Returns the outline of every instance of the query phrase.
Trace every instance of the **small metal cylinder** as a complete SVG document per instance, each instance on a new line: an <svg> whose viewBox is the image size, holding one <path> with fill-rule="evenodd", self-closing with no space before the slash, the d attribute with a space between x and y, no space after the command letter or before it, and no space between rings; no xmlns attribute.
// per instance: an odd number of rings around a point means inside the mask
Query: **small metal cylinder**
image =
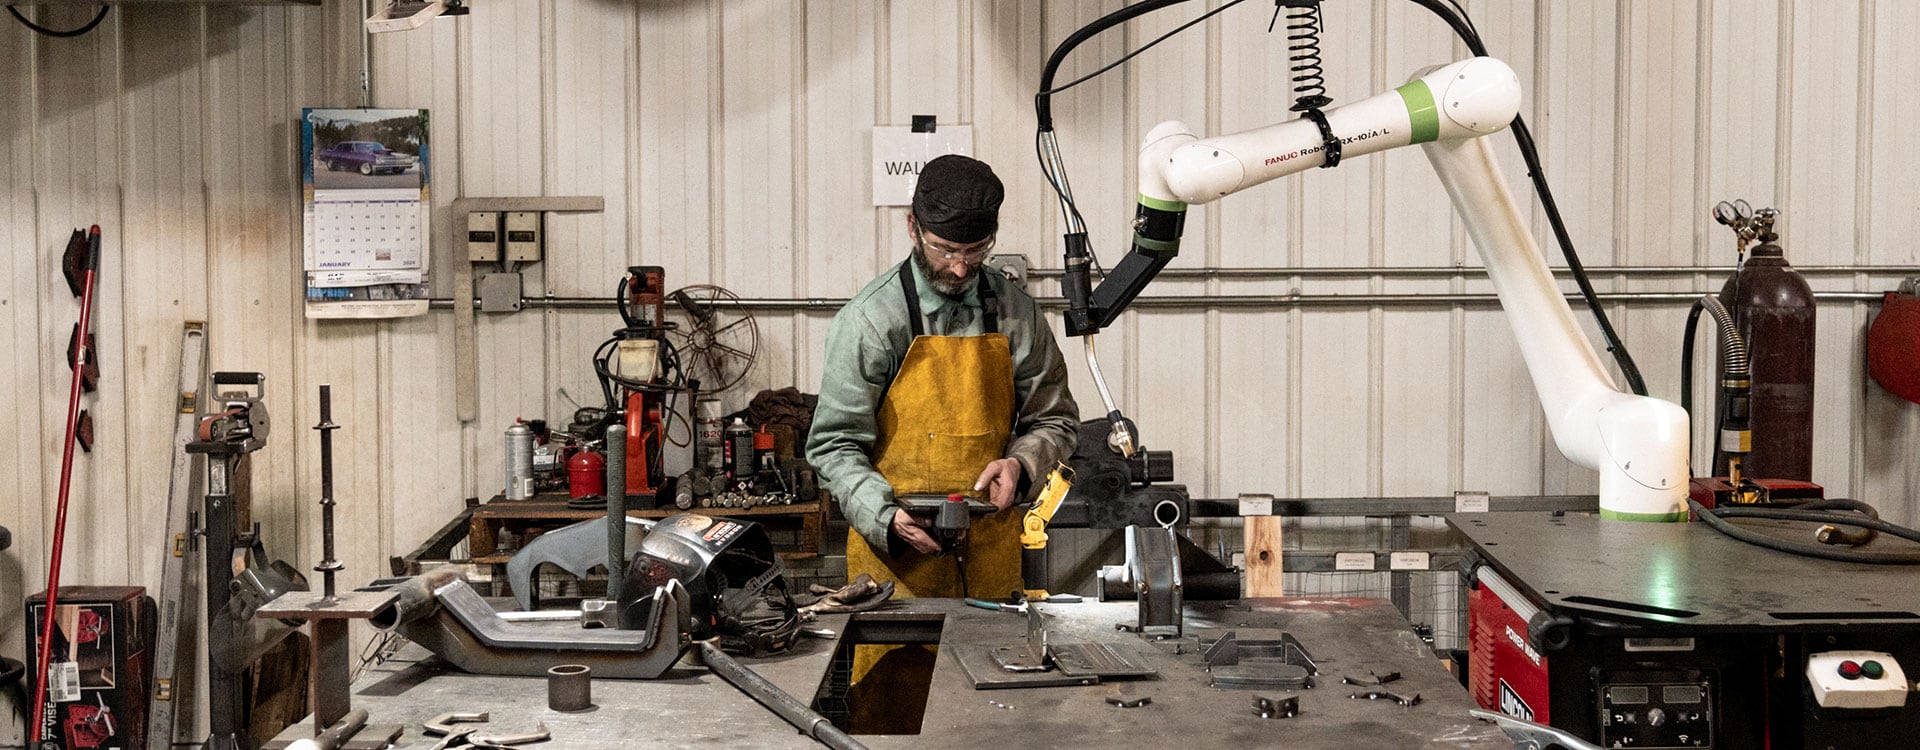
<svg viewBox="0 0 1920 750"><path fill-rule="evenodd" d="M524 500L532 497L534 481L533 474L533 459L534 435L530 427L523 423L516 422L505 432L505 471L506 485L503 493L506 500Z"/></svg>
<svg viewBox="0 0 1920 750"><path fill-rule="evenodd" d="M574 712L583 711L592 707L591 692L591 669L585 665L559 665L548 669L548 705L550 709L563 712Z"/></svg>

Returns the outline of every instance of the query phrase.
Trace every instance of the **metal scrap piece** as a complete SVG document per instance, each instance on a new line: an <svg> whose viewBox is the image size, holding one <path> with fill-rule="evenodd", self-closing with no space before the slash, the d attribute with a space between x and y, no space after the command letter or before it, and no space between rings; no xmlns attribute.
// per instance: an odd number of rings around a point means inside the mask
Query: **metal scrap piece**
<svg viewBox="0 0 1920 750"><path fill-rule="evenodd" d="M1381 686L1401 679L1402 675L1398 672L1391 672L1385 675L1380 675L1369 672L1370 680L1357 679L1350 676L1343 676L1342 683L1349 685L1366 687Z"/></svg>
<svg viewBox="0 0 1920 750"><path fill-rule="evenodd" d="M1127 698L1117 695L1109 695L1105 699L1108 704L1122 708L1135 708L1151 704L1152 700L1150 696L1143 696L1136 698Z"/></svg>
<svg viewBox="0 0 1920 750"><path fill-rule="evenodd" d="M551 738L551 733L543 722L538 722L534 731L514 735L494 734L481 735L477 733L469 736L469 740L477 747L506 747L544 741Z"/></svg>
<svg viewBox="0 0 1920 750"><path fill-rule="evenodd" d="M1293 696L1277 699L1255 696L1253 700L1254 713L1261 718L1265 719L1286 718L1293 718L1298 715L1298 696Z"/></svg>
<svg viewBox="0 0 1920 750"><path fill-rule="evenodd" d="M1355 699L1378 700L1388 700L1403 706L1411 707L1417 705L1421 702L1421 696L1417 693L1408 698L1388 691L1375 690L1369 692L1352 694L1350 698Z"/></svg>
<svg viewBox="0 0 1920 750"><path fill-rule="evenodd" d="M438 735L446 735L456 731L452 724L461 723L476 723L489 721L490 715L486 712L447 712L430 719L423 724L423 729L427 734Z"/></svg>

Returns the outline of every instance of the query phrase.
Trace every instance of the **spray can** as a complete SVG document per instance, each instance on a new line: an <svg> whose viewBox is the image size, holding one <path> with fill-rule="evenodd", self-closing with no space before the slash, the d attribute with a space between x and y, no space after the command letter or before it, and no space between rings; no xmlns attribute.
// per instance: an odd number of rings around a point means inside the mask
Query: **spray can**
<svg viewBox="0 0 1920 750"><path fill-rule="evenodd" d="M696 466L704 468L704 474L711 475L724 472L726 464L724 441L725 426L720 415L720 405L717 398L703 397L696 402L697 457Z"/></svg>
<svg viewBox="0 0 1920 750"><path fill-rule="evenodd" d="M736 417L731 425L726 428L725 457L728 477L728 489L740 490L744 484L750 483L754 473L753 431L742 418Z"/></svg>
<svg viewBox="0 0 1920 750"><path fill-rule="evenodd" d="M532 497L534 484L533 465L534 435L530 427L523 422L517 422L505 432L506 457L506 484L503 494L506 500L524 500Z"/></svg>

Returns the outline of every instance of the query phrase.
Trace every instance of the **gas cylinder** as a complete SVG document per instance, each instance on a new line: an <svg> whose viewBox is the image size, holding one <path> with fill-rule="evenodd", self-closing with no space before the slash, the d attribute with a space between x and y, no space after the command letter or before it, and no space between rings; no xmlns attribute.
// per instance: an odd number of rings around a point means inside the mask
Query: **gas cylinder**
<svg viewBox="0 0 1920 750"><path fill-rule="evenodd" d="M579 450L568 461L569 493L570 497L575 499L604 495L605 459L597 452L590 450Z"/></svg>
<svg viewBox="0 0 1920 750"><path fill-rule="evenodd" d="M1719 297L1731 311L1748 347L1751 372L1751 410L1752 450L1743 461L1743 475L1758 478L1811 481L1815 360L1816 311L1814 295L1806 281L1792 268L1770 231L1736 274L1725 283ZM1729 472L1725 455L1716 449L1713 474L1724 477ZM1716 396L1716 420L1728 408L1724 396Z"/></svg>

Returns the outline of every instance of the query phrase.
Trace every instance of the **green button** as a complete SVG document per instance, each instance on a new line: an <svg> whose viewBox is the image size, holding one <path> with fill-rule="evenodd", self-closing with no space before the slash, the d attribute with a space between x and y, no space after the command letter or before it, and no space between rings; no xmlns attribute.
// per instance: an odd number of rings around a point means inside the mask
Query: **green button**
<svg viewBox="0 0 1920 750"><path fill-rule="evenodd" d="M1878 662L1873 660L1869 660L1862 664L1862 671L1864 676L1870 679L1878 679L1885 675L1884 667Z"/></svg>

